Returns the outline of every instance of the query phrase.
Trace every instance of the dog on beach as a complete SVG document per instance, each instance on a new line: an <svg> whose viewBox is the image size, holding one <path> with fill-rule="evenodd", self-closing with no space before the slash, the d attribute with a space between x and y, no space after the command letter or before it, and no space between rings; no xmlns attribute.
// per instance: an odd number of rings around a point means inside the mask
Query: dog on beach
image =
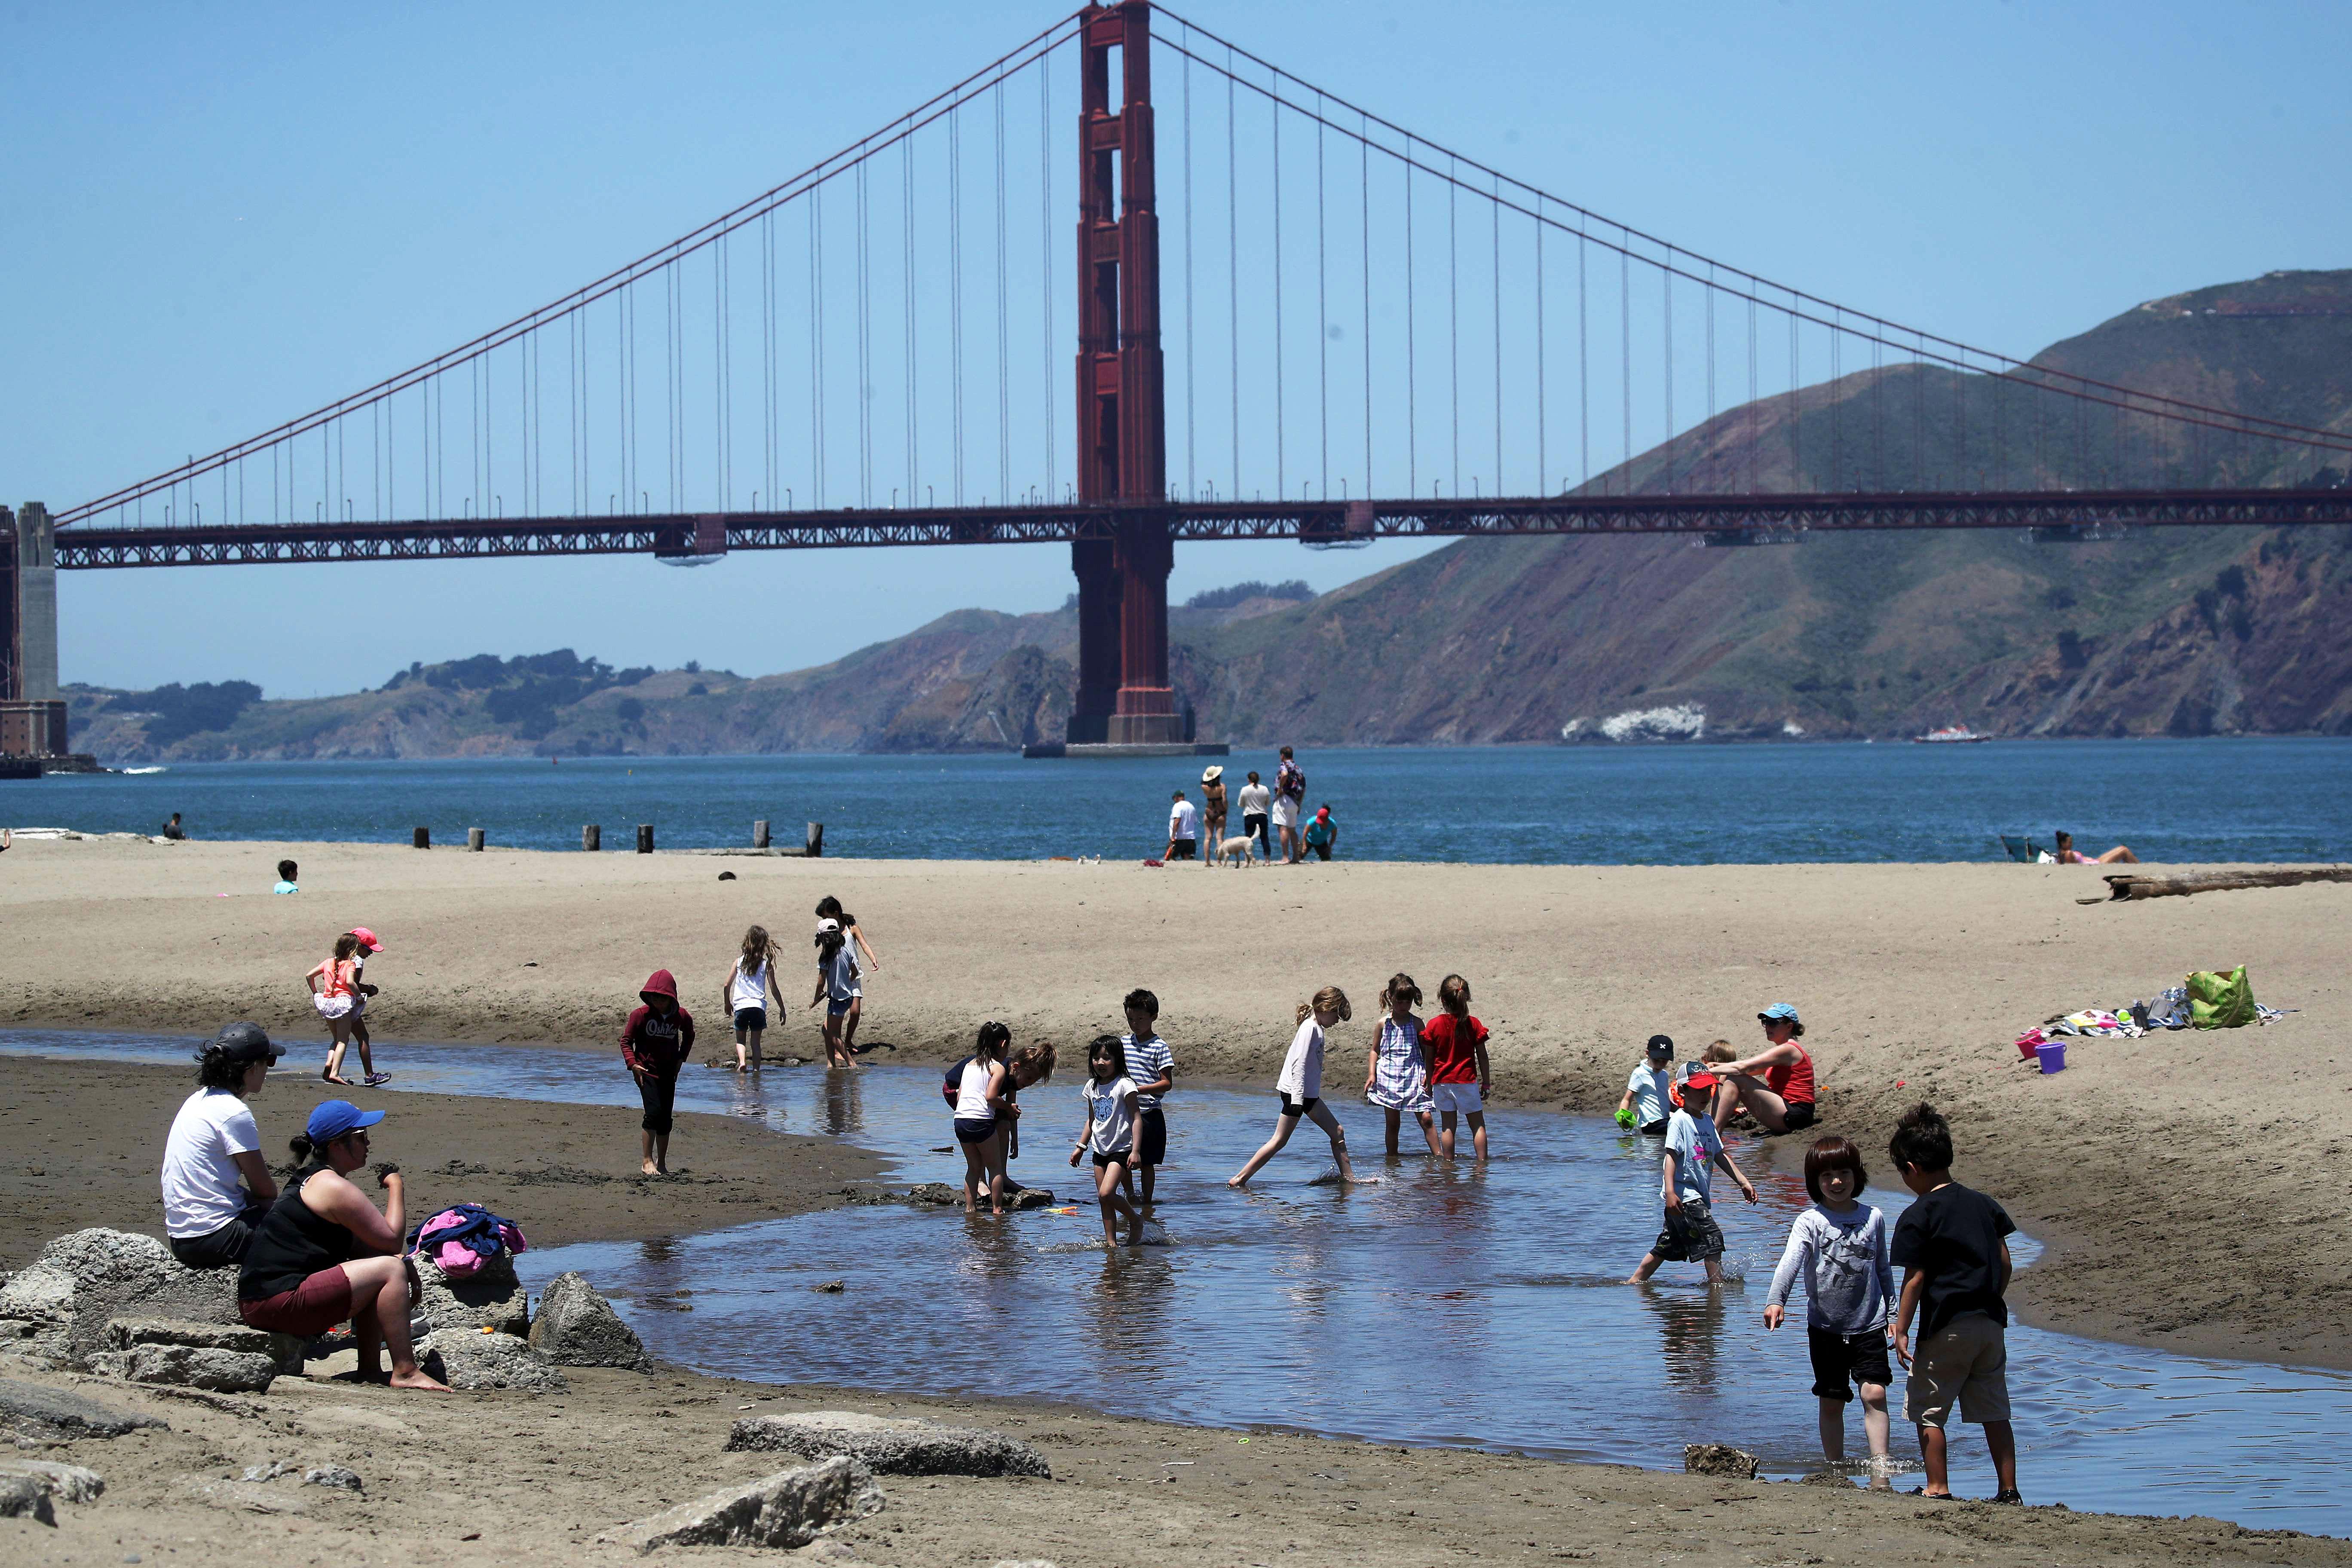
<svg viewBox="0 0 2352 1568"><path fill-rule="evenodd" d="M1246 836L1223 838L1217 843L1211 863L1222 866L1229 858L1235 868L1239 868L1245 863L1254 867L1258 864L1255 838Z"/></svg>

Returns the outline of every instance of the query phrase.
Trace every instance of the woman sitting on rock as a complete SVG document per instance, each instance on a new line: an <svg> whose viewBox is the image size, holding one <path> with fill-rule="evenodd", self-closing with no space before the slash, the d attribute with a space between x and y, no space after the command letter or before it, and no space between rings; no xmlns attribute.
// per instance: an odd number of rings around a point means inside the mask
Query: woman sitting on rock
<svg viewBox="0 0 2352 1568"><path fill-rule="evenodd" d="M202 1269L238 1266L278 1191L259 1148L259 1135L247 1099L257 1093L280 1052L258 1024L243 1021L228 1025L197 1054L199 1089L180 1106L168 1134L161 1176L168 1244L174 1258L187 1268Z"/></svg>
<svg viewBox="0 0 2352 1568"><path fill-rule="evenodd" d="M446 1386L420 1370L409 1332L409 1274L402 1254L404 1226L403 1178L388 1163L375 1168L387 1199L381 1213L347 1177L366 1162L370 1141L367 1129L383 1119L383 1110L363 1112L346 1100L321 1102L310 1116L304 1134L290 1141L299 1168L260 1226L245 1258L239 1279L239 1314L250 1327L310 1338L350 1320L355 1327L361 1373L371 1381L381 1375L379 1346L390 1350L392 1387L446 1391Z"/></svg>

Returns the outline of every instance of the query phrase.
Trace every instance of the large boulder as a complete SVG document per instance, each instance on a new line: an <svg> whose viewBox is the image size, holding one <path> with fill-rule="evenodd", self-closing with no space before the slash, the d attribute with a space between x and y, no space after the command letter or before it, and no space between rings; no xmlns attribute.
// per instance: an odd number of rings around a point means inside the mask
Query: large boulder
<svg viewBox="0 0 2352 1568"><path fill-rule="evenodd" d="M707 1494L625 1529L618 1539L644 1552L667 1545L735 1545L798 1548L838 1525L872 1515L883 1507L883 1497L866 1467L849 1458L835 1458Z"/></svg>
<svg viewBox="0 0 2352 1568"><path fill-rule="evenodd" d="M436 1331L416 1347L422 1370L457 1390L509 1389L533 1392L562 1392L569 1388L568 1381L551 1361L517 1336L471 1329L445 1329Z"/></svg>
<svg viewBox="0 0 2352 1568"><path fill-rule="evenodd" d="M468 1277L446 1275L428 1259L419 1258L416 1268L424 1293L413 1311L435 1330L488 1329L501 1334L521 1337L529 1331L528 1297L517 1277L511 1257L501 1252Z"/></svg>
<svg viewBox="0 0 2352 1568"><path fill-rule="evenodd" d="M0 1349L73 1367L82 1366L90 1353L102 1348L108 1323L118 1318L152 1318L238 1325L236 1268L190 1270L172 1257L164 1243L145 1235L94 1227L51 1240L33 1264L0 1286Z"/></svg>
<svg viewBox="0 0 2352 1568"><path fill-rule="evenodd" d="M880 1416L847 1411L818 1411L741 1418L733 1423L725 1447L730 1451L779 1451L813 1458L839 1456L856 1458L875 1472L885 1474L1052 1478L1046 1458L1033 1447L989 1430L957 1426L919 1418Z"/></svg>
<svg viewBox="0 0 2352 1568"><path fill-rule="evenodd" d="M71 1441L88 1438L111 1438L144 1427L163 1428L167 1424L156 1418L116 1410L66 1391L8 1380L0 1380L0 1432L41 1441Z"/></svg>
<svg viewBox="0 0 2352 1568"><path fill-rule="evenodd" d="M537 1314L527 1335L530 1345L559 1365L609 1366L641 1370L648 1360L641 1341L601 1294L578 1272L566 1272L551 1281L541 1295Z"/></svg>

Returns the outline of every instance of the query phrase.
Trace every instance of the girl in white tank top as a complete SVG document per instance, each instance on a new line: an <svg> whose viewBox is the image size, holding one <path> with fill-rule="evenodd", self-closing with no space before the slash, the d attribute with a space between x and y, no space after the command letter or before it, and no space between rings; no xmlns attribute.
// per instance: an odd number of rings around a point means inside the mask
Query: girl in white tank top
<svg viewBox="0 0 2352 1568"><path fill-rule="evenodd" d="M734 1021L736 1070L740 1075L759 1068L761 1065L761 1035L768 1026L782 1027L785 1017L781 994L772 984L773 944L764 927L756 924L749 927L725 988L726 1009ZM772 1018L769 1010L772 992L775 992Z"/></svg>

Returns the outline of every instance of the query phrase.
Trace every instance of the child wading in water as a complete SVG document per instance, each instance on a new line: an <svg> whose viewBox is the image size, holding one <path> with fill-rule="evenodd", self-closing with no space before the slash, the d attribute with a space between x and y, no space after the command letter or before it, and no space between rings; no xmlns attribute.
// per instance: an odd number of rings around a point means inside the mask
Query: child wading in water
<svg viewBox="0 0 2352 1568"><path fill-rule="evenodd" d="M1352 1184L1357 1181L1349 1159L1344 1131L1320 1096L1327 1030L1353 1016L1346 994L1337 986L1325 986L1297 1010L1297 1026L1277 1079L1277 1095L1281 1104L1274 1134L1229 1181L1229 1186L1241 1187L1286 1145L1303 1116L1310 1119L1328 1134L1341 1181Z"/></svg>
<svg viewBox="0 0 2352 1568"><path fill-rule="evenodd" d="M354 1081L342 1075L346 1050L355 1040L359 1047L365 1085L375 1086L389 1080L390 1075L377 1073L373 1067L371 1043L362 1016L366 998L375 994L378 988L361 980L365 956L381 950L372 931L360 927L337 937L331 957L305 974L304 981L318 1013L331 1029L332 1043L322 1074L323 1081L351 1087Z"/></svg>
<svg viewBox="0 0 2352 1568"><path fill-rule="evenodd" d="M1807 1334L1824 1456L1833 1463L1844 1459L1844 1409L1858 1382L1874 1472L1885 1472L1890 1429L1885 1390L1891 1380L1887 1334L1889 1302L1893 1290L1886 1227L1879 1209L1855 1201L1868 1183L1859 1151L1846 1139L1832 1136L1814 1142L1805 1159L1806 1185L1815 1205L1796 1217L1771 1284L1762 1321L1769 1331L1781 1328L1791 1288L1801 1276L1808 1297Z"/></svg>
<svg viewBox="0 0 2352 1568"><path fill-rule="evenodd" d="M1167 1131L1161 1099L1171 1089L1175 1062L1171 1048L1157 1034L1158 1000L1152 992L1139 987L1127 994L1122 1004L1129 1032L1121 1037L1124 1068L1138 1082L1139 1125L1133 1173L1140 1184L1140 1203L1149 1207L1154 1201L1157 1169L1166 1161Z"/></svg>
<svg viewBox="0 0 2352 1568"><path fill-rule="evenodd" d="M1004 1136L999 1150L998 1173L1003 1177L1006 1190L1016 1190L1019 1184L1009 1177L1009 1161L1019 1156L1019 1110L1016 1099L1020 1090L1050 1079L1056 1062L1056 1049L1051 1043L1041 1039L1013 1051L1006 1061L1006 1077L1000 1094L1005 1109Z"/></svg>
<svg viewBox="0 0 2352 1568"><path fill-rule="evenodd" d="M1088 1045L1089 1079L1081 1089L1087 1119L1069 1159L1074 1167L1091 1151L1107 1248L1118 1246L1117 1219L1122 1215L1129 1220L1129 1246L1141 1245L1142 1211L1126 1198L1121 1188L1133 1155L1138 1117L1136 1084L1127 1074L1123 1050L1118 1037L1106 1034L1095 1037Z"/></svg>
<svg viewBox="0 0 2352 1568"><path fill-rule="evenodd" d="M1491 1088L1491 1068L1486 1047L1488 1030L1469 1012L1470 990L1466 979L1455 973L1442 980L1438 994L1442 1015L1431 1020L1423 1032L1428 1043L1432 1098L1442 1122L1438 1151L1443 1158L1452 1159L1455 1153L1457 1112L1467 1119L1476 1160L1486 1160L1488 1152L1483 1100Z"/></svg>
<svg viewBox="0 0 2352 1568"><path fill-rule="evenodd" d="M1711 1166L1719 1166L1737 1182L1747 1202L1758 1202L1757 1190L1727 1153L1711 1117L1711 1100L1717 1081L1704 1070L1692 1072L1678 1088L1677 1109L1670 1119L1661 1166L1664 1216L1662 1231L1627 1283L1644 1283L1664 1261L1703 1261L1710 1285L1724 1279L1720 1261L1725 1247L1724 1237L1710 1211Z"/></svg>
<svg viewBox="0 0 2352 1568"><path fill-rule="evenodd" d="M1408 1111L1413 1116L1433 1156L1440 1152L1432 1110L1427 1048L1423 1041L1422 1020L1411 1010L1423 999L1420 989L1409 975L1399 972L1389 982L1379 998L1385 1012L1368 1053L1365 1094L1369 1100L1385 1110L1386 1153L1391 1157L1399 1155L1402 1118Z"/></svg>
<svg viewBox="0 0 2352 1568"><path fill-rule="evenodd" d="M822 1027L828 1068L857 1066L844 1029L859 994L857 968L839 921L828 917L819 922L814 941L818 957L818 977L811 1005L824 1003L826 1010Z"/></svg>
<svg viewBox="0 0 2352 1568"><path fill-rule="evenodd" d="M968 1167L962 1186L966 1213L976 1213L980 1189L986 1187L992 1215L1003 1216L1004 1179L1002 1142L1014 1113L1004 1095L1007 1069L1004 1055L1011 1036L1006 1025L992 1020L982 1024L977 1035L974 1052L960 1065L952 1129Z"/></svg>
<svg viewBox="0 0 2352 1568"><path fill-rule="evenodd" d="M834 920L844 933L851 962L851 978L847 1006L841 1018L839 1031L844 1057L855 1057L855 1038L862 1015L862 981L868 973L879 973L878 959L870 947L855 915L845 911L837 898L829 895L820 900L815 911L820 921Z"/></svg>
<svg viewBox="0 0 2352 1568"><path fill-rule="evenodd" d="M726 1010L732 1015L735 1035L735 1070L740 1074L761 1067L761 1035L771 1025L767 1005L772 994L775 1005L774 1026L782 1027L786 1011L773 976L773 943L763 926L754 924L747 930L725 989Z"/></svg>
<svg viewBox="0 0 2352 1568"><path fill-rule="evenodd" d="M1949 1498L1946 1426L1956 1402L1963 1421L1982 1426L1999 1480L1994 1502L2019 1504L2015 1443L2006 1377L2005 1292L2013 1270L2006 1237L2016 1228L1997 1202L1952 1180L1953 1146L1948 1123L1931 1105L1922 1102L1903 1114L1890 1142L1890 1155L1917 1200L1900 1216L1889 1252L1906 1272L1891 1338L1896 1353L1907 1368L1905 1416L1916 1424L1927 1478L1922 1496ZM1915 1313L1923 1314L1916 1358L1909 1350L1908 1334Z"/></svg>

